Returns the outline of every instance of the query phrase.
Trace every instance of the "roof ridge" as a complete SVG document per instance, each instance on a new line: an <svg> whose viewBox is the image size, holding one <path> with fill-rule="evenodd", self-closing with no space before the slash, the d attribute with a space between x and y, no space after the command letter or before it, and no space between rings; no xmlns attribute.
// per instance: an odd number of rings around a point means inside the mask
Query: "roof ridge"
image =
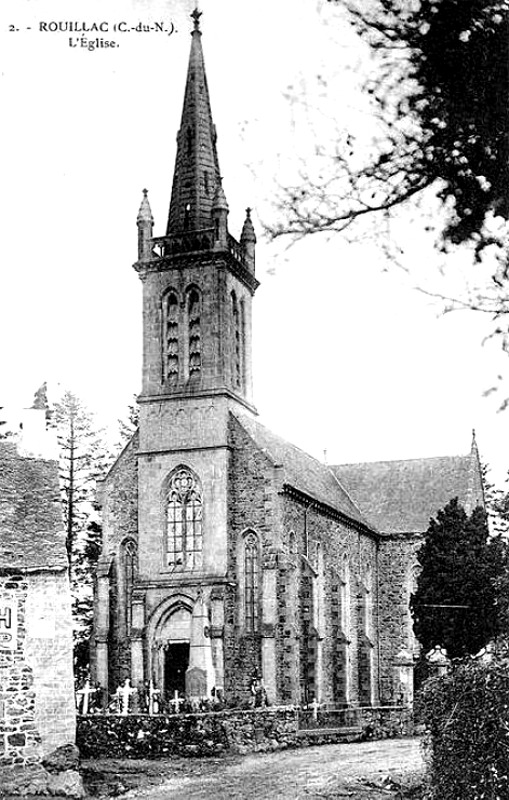
<svg viewBox="0 0 509 800"><path fill-rule="evenodd" d="M335 480L340 488L347 496L350 501L357 509L359 513L360 518L365 521L368 526L378 532L377 526L373 523L369 521L360 508L360 507L353 497L339 479L337 475L332 471L332 466L325 465L329 470Z"/></svg>
<svg viewBox="0 0 509 800"><path fill-rule="evenodd" d="M271 435L285 443L314 461L326 470L330 471L334 478L336 478L331 471L330 466L314 456L310 453L282 436L272 431L272 429L257 420L253 419L253 423L267 430ZM239 413L244 418L248 416L240 412L231 412L235 416Z"/></svg>
<svg viewBox="0 0 509 800"><path fill-rule="evenodd" d="M331 469L344 467L363 466L381 464L412 463L422 463L428 461L437 461L441 459L470 459L470 452L469 454L455 455L446 455L410 458L396 459L386 459L352 462L348 462L330 465Z"/></svg>
<svg viewBox="0 0 509 800"><path fill-rule="evenodd" d="M373 529L373 525L368 520L329 466L304 450L275 433L261 422L237 411L229 411L232 415L260 451L268 457L273 465L282 467L286 483L297 491L312 497L316 502L327 506L356 522ZM282 452L275 456L270 442Z"/></svg>

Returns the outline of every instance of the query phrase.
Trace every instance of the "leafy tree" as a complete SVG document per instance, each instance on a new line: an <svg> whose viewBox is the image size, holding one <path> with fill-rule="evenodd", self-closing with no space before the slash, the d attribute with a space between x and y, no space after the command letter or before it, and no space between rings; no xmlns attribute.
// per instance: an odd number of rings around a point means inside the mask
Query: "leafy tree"
<svg viewBox="0 0 509 800"><path fill-rule="evenodd" d="M351 133L329 153L328 165L317 179L309 174L302 175L298 185L287 187L281 198L282 222L271 230L273 235L339 231L367 215L387 214L433 186L444 205L445 221L442 231L442 243L474 242L478 255L487 245L503 242L486 223L493 215L509 219L509 77L507 69L509 58L509 0L340 0L351 24L370 47L376 66L365 87L373 101L377 126L372 148L362 155Z"/></svg>
<svg viewBox="0 0 509 800"><path fill-rule="evenodd" d="M501 537L489 537L486 512L478 506L469 516L455 497L431 520L424 542L417 555L421 570L417 583L416 591L412 596L410 606L414 622L414 631L425 653L437 645L444 648L451 659L475 654L500 632L500 620L495 584L503 573L506 556L506 547Z"/></svg>
<svg viewBox="0 0 509 800"><path fill-rule="evenodd" d="M86 652L92 624L92 595L93 571L100 549L100 527L95 502L96 484L105 474L111 458L103 441L101 432L97 430L92 415L77 396L70 391L66 391L59 402L55 403L51 412L52 424L56 429L60 452L60 474L67 549L73 602L75 649L76 653Z"/></svg>

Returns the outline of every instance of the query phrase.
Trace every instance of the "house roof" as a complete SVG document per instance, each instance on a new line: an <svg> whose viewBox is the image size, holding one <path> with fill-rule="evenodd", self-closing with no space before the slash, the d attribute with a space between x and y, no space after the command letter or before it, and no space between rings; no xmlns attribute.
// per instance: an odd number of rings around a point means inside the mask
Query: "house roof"
<svg viewBox="0 0 509 800"><path fill-rule="evenodd" d="M430 519L454 497L458 497L461 504L473 507L483 503L481 482L473 479L473 470L480 469L476 451L466 456L441 457L396 461L348 464L331 467L339 480L371 523L380 531L386 533L421 533L427 530Z"/></svg>
<svg viewBox="0 0 509 800"><path fill-rule="evenodd" d="M283 482L363 525L371 527L355 503L339 482L329 467L297 447L278 436L254 419L240 414L234 416L257 446L268 456L275 466L280 466L283 471Z"/></svg>
<svg viewBox="0 0 509 800"><path fill-rule="evenodd" d="M19 456L14 441L0 441L0 569L15 569L26 570L51 569L58 570L68 568L58 478L58 467L57 462Z"/></svg>

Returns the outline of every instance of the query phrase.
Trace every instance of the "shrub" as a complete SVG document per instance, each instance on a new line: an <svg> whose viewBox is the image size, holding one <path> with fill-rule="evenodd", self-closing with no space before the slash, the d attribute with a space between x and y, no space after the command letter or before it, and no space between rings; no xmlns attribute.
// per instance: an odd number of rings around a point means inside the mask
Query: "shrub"
<svg viewBox="0 0 509 800"><path fill-rule="evenodd" d="M456 664L449 674L427 681L419 697L419 713L426 727L432 800L503 800L509 796L509 659L505 654L488 663L471 659Z"/></svg>

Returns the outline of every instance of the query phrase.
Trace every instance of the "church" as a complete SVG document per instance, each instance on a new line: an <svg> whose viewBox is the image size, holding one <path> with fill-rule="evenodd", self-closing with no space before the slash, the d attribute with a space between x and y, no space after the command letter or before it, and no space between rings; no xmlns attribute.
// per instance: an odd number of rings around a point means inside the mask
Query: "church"
<svg viewBox="0 0 509 800"><path fill-rule="evenodd" d="M92 666L92 678L112 693L127 677L136 688L151 683L165 695L222 696L229 704L249 701L254 678L262 681L270 704L322 703L337 706L373 706L411 702L415 648L408 602L416 580L416 551L432 516L454 496L470 511L485 501L475 437L470 452L463 456L329 466L317 460L261 425L254 405L252 381L252 303L258 284L255 267L256 238L249 209L238 239L228 229L228 203L222 185L202 47L199 11L195 13L166 234L156 237L146 190L138 214L138 258L135 264L143 289L143 357L139 428L110 471L102 488L103 546L96 577Z"/></svg>

